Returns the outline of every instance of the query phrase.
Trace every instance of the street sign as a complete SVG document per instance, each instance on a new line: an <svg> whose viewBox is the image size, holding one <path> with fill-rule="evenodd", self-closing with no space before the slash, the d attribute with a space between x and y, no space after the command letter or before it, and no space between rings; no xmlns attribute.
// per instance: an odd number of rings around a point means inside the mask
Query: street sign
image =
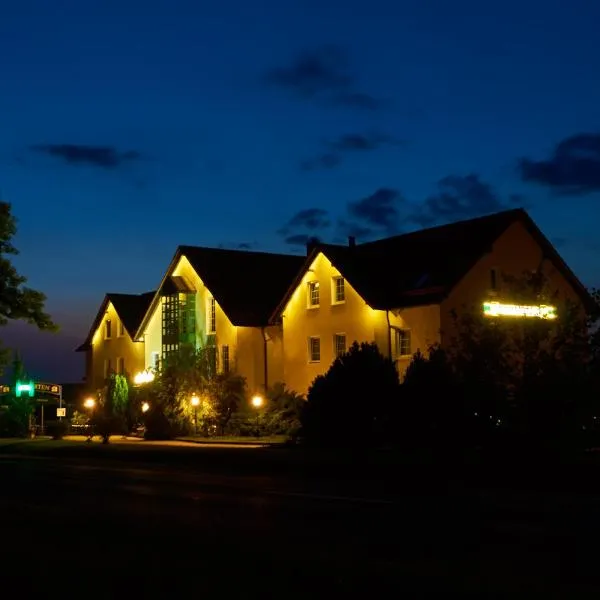
<svg viewBox="0 0 600 600"><path fill-rule="evenodd" d="M26 382L24 381L16 381L15 392L16 397L20 397L23 395L28 395L29 397L33 397L35 392L35 386L33 381Z"/></svg>
<svg viewBox="0 0 600 600"><path fill-rule="evenodd" d="M53 383L49 383L35 382L35 391L39 393L47 393L55 395L61 395L62 390L62 386Z"/></svg>
<svg viewBox="0 0 600 600"><path fill-rule="evenodd" d="M66 408L58 408L56 409L57 413L56 417L66 417Z"/></svg>

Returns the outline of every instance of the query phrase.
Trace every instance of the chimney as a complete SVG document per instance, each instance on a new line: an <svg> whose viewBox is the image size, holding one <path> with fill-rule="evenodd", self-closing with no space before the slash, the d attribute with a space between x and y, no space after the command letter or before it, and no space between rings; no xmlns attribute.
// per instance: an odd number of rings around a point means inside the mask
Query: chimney
<svg viewBox="0 0 600 600"><path fill-rule="evenodd" d="M315 237L309 237L306 243L306 252L307 256L310 255L313 250L320 245L321 242L320 242L319 238Z"/></svg>
<svg viewBox="0 0 600 600"><path fill-rule="evenodd" d="M355 236L348 236L348 245L350 248L354 248L356 245L356 240Z"/></svg>

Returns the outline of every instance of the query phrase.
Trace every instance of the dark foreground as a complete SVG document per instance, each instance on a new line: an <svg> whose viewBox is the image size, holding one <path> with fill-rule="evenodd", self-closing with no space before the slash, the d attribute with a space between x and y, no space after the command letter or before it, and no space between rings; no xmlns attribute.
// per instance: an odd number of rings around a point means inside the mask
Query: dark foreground
<svg viewBox="0 0 600 600"><path fill-rule="evenodd" d="M96 598L146 597L167 598L174 594L217 594L221 597L380 597L384 593L404 592L408 598L449 596L497 598L560 598L599 597L598 571L600 522L600 494L593 492L538 491L487 485L477 486L426 468L399 468L385 477L358 464L316 466L319 460L304 461L281 450L223 449L202 448L134 450L57 446L57 451L22 452L0 447L0 559L2 595L29 597L38 593Z"/></svg>

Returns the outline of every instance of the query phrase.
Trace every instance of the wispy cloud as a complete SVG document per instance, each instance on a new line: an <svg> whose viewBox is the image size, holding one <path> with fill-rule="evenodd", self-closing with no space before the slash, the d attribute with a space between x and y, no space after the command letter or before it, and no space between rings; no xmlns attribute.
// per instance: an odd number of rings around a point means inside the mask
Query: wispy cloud
<svg viewBox="0 0 600 600"><path fill-rule="evenodd" d="M427 198L421 205L417 205L406 215L406 219L424 227L463 219L467 219L520 206L523 202L523 198L518 195L511 195L506 202L497 194L490 184L483 182L475 173L465 176L450 175L438 181L438 193Z"/></svg>
<svg viewBox="0 0 600 600"><path fill-rule="evenodd" d="M363 110L376 110L382 107L380 101L371 95L357 88L354 75L351 71L348 57L345 51L339 47L332 45L326 45L311 51L302 53L292 61L289 65L277 67L269 70L264 77L266 83L284 89L301 98L322 101L331 105L342 106Z"/></svg>
<svg viewBox="0 0 600 600"><path fill-rule="evenodd" d="M312 232L322 230L328 228L331 223L329 214L326 210L319 208L310 208L301 210L294 215L289 220L278 232L282 235L286 235L292 232L296 232L303 229Z"/></svg>
<svg viewBox="0 0 600 600"><path fill-rule="evenodd" d="M301 161L300 165L302 170L330 169L334 168L342 163L344 154L354 152L367 152L376 150L384 146L397 146L402 144L402 141L392 136L375 132L369 133L349 133L341 135L337 138L323 141L322 145L326 151L313 158Z"/></svg>
<svg viewBox="0 0 600 600"><path fill-rule="evenodd" d="M396 231L399 223L399 215L400 217L399 205L403 203L403 199L399 191L391 188L380 188L372 194L356 201L352 201L348 203L347 208L349 216L364 226L371 228L379 229L386 233L390 234Z"/></svg>
<svg viewBox="0 0 600 600"><path fill-rule="evenodd" d="M74 166L92 166L107 169L116 169L127 163L142 160L142 154L136 150L120 151L112 146L100 146L69 144L39 144L30 146L30 150L50 156L59 159L68 164Z"/></svg>
<svg viewBox="0 0 600 600"><path fill-rule="evenodd" d="M557 144L552 154L548 159L537 161L525 158L519 162L519 172L524 181L536 183L545 187L560 195L583 195L600 191L600 134L587 134L575 135L565 139Z"/></svg>

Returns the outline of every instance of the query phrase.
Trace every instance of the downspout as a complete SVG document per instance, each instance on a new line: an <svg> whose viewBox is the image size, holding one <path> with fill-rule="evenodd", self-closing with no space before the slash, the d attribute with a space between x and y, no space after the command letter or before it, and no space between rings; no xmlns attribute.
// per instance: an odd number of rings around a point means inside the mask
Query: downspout
<svg viewBox="0 0 600 600"><path fill-rule="evenodd" d="M268 365L267 358L268 354L267 349L267 343L268 341L264 325L263 327L262 325L261 330L263 338L263 353L264 369L263 373L264 383L264 393L266 394L268 390Z"/></svg>
<svg viewBox="0 0 600 600"><path fill-rule="evenodd" d="M386 310L387 327L388 347L388 355L390 359L391 361L392 359L392 342L391 327L389 315L389 310Z"/></svg>

